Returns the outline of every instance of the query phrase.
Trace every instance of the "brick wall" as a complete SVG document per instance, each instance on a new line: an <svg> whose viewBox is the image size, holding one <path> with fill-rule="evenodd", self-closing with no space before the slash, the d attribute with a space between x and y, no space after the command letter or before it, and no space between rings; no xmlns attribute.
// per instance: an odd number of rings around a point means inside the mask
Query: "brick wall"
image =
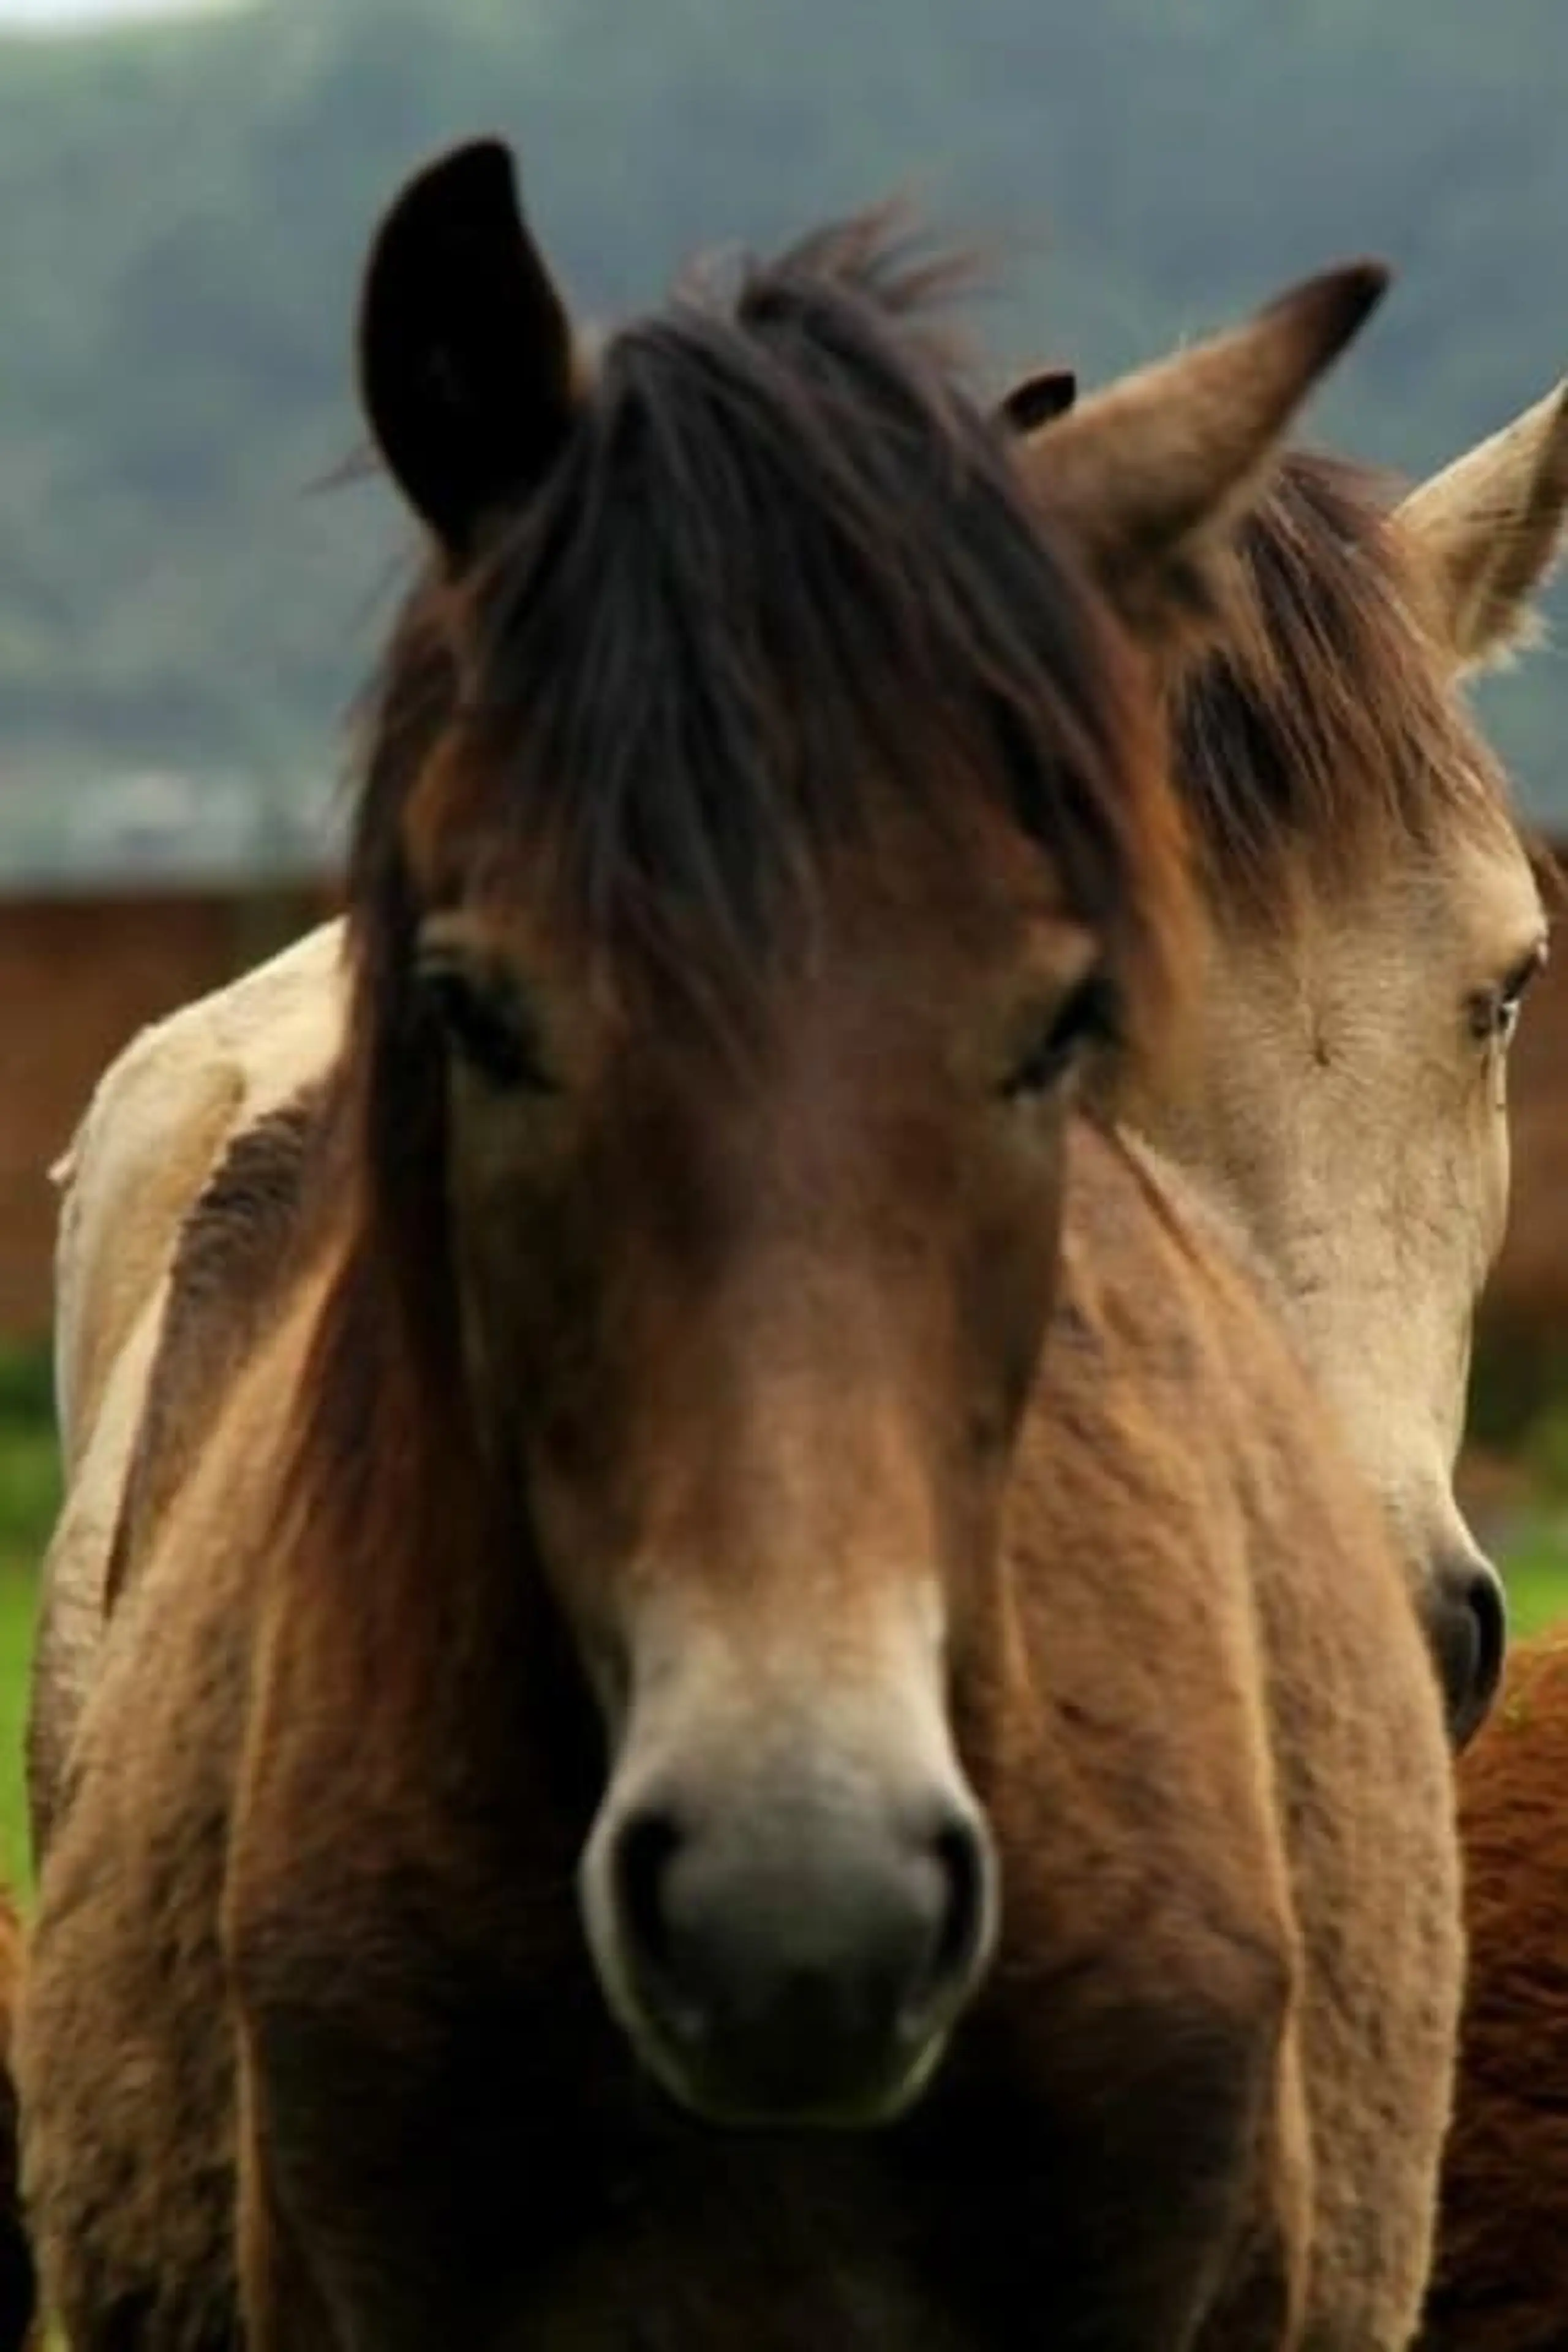
<svg viewBox="0 0 1568 2352"><path fill-rule="evenodd" d="M237 973L310 925L326 905L325 894L299 891L247 899L216 892L145 893L0 901L0 1339L36 1338L49 1329L55 1203L47 1171L68 1139L101 1070L135 1030Z"/></svg>
<svg viewBox="0 0 1568 2352"><path fill-rule="evenodd" d="M1479 1335L1479 1363L1485 1381L1506 1408L1511 1393L1519 1407L1528 1406L1544 1387L1568 1379L1568 926L1559 910L1554 955L1531 991L1513 1049L1510 1070L1512 1187L1508 1238L1483 1302ZM1568 859L1568 845L1559 845L1559 855Z"/></svg>

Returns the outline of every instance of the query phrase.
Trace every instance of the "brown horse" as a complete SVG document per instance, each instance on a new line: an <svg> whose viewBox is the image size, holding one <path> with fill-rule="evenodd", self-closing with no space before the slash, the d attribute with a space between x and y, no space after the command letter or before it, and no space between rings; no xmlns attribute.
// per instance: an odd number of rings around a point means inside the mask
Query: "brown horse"
<svg viewBox="0 0 1568 2352"><path fill-rule="evenodd" d="M1149 1070L1106 1107L1153 1141L1230 1217L1267 1272L1315 1380L1384 1502L1421 1592L1458 1741L1471 1733L1494 1688L1502 1635L1500 1588L1459 1515L1452 1489L1475 1298L1500 1234L1509 1185L1505 1066L1510 1033L1542 946L1542 908L1500 777L1460 698L1465 674L1512 649L1528 630L1531 594L1555 555L1568 488L1568 429L1562 390L1403 498L1342 462L1293 454L1240 527L1240 565L1204 661L1180 664L1172 681L1176 783L1197 853L1209 930L1185 1055ZM212 1359L245 1329L247 1301L213 1275L225 1202L247 1218L247 1159L224 1166L235 1139L321 1076L341 1050L345 1007L341 925L331 924L134 1040L102 1079L68 1156L57 1269L56 1365L68 1495L44 1571L27 1747L35 1836L41 1853L78 1712L97 1666L116 1524L122 1555L137 1542L121 1513L129 1462L139 1490L178 1480L214 1383ZM1006 404L1048 489L1052 421L1072 404L1071 376L1032 377ZM187 1216L215 1172L218 1187L188 1229ZM190 1363L189 1401L170 1363Z"/></svg>
<svg viewBox="0 0 1568 2352"><path fill-rule="evenodd" d="M392 649L367 765L351 881L350 1034L314 1146L284 1127L251 1207L265 1283L187 1476L159 1500L88 1700L46 1866L22 2049L28 2183L47 2276L79 2347L231 2343L236 2151L245 2329L253 2346L853 2347L1397 2347L1423 2284L1459 1971L1451 1802L1437 1695L1399 1569L1247 1278L1140 1157L1068 1118L1072 1070L1108 1029L1144 1047L1187 938L1178 829L1135 635L1161 636L1300 390L1367 308L1367 273L1341 274L1061 425L1045 520L921 331L913 288L856 228L618 336L585 376L496 150L478 148L415 183L376 247L362 323L366 405L394 475L437 542Z"/></svg>
<svg viewBox="0 0 1568 2352"><path fill-rule="evenodd" d="M1471 1956L1461 2036L1458 2108L1445 2165L1437 2260L1422 2346L1440 2352L1558 2352L1568 2340L1568 1644L1560 1631L1521 1645L1510 1659L1502 1700L1463 1762L1459 1801L1467 1856L1466 1901Z"/></svg>

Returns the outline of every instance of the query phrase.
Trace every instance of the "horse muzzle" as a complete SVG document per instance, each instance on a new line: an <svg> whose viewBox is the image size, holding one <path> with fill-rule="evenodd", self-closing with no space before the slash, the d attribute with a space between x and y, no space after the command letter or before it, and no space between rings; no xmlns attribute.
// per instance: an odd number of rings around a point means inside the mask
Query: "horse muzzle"
<svg viewBox="0 0 1568 2352"><path fill-rule="evenodd" d="M732 2126L864 2127L892 2120L920 2094L982 1975L994 1937L996 1869L989 1834L956 1769L889 1786L867 1760L814 1756L798 1735L788 1743L795 1763L771 1775L753 1762L726 1779L709 1758L700 1777L668 1761L650 1773L617 1774L584 1860L582 1887L590 1943L610 2005L646 2063L673 2097L707 2119Z"/></svg>

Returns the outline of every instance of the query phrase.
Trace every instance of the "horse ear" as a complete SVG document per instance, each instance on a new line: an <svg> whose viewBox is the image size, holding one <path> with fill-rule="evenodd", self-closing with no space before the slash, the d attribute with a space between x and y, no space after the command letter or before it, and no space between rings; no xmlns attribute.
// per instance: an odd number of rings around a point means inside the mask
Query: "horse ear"
<svg viewBox="0 0 1568 2352"><path fill-rule="evenodd" d="M1284 431L1314 383L1356 332L1384 292L1389 274L1380 264L1361 262L1324 273L1289 290L1243 325L1122 378L1026 435L1021 459L1046 510L1061 520L1085 550L1106 592L1137 633L1158 643L1212 602L1215 583L1205 573L1224 552L1231 528L1267 486Z"/></svg>
<svg viewBox="0 0 1568 2352"><path fill-rule="evenodd" d="M569 433L574 404L572 332L564 305L521 216L512 157L500 142L485 140L460 146L428 165L407 184L384 219L367 263L359 314L358 362L361 402L385 461L405 499L451 554L465 555L487 514L526 493L549 471Z"/></svg>
<svg viewBox="0 0 1568 2352"><path fill-rule="evenodd" d="M1460 671L1495 664L1531 639L1536 624L1531 597L1548 578L1560 551L1568 503L1568 383L1567 378L1542 400L1409 493L1394 517L1434 591L1439 625Z"/></svg>
<svg viewBox="0 0 1568 2352"><path fill-rule="evenodd" d="M1069 412L1077 397L1077 378L1073 370L1057 367L1038 370L1022 379L998 402L997 421L1021 435L1031 433Z"/></svg>

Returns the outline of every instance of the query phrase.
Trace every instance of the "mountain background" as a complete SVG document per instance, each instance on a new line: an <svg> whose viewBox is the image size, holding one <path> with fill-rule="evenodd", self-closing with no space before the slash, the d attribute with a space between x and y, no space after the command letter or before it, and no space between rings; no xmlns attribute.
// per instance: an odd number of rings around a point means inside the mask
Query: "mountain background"
<svg viewBox="0 0 1568 2352"><path fill-rule="evenodd" d="M1395 264L1396 288L1308 420L1307 436L1417 474L1508 419L1568 369L1567 5L1549 0L264 0L248 10L68 39L0 38L0 871L68 870L217 843L256 864L331 839L343 718L384 624L402 537L379 482L326 483L358 444L348 357L357 276L373 222L405 173L443 143L487 129L515 142L532 218L578 302L600 317L657 300L678 264L703 247L778 241L841 209L904 190L945 230L996 247L1002 291L975 316L999 385L1021 361L1069 359L1089 382L1242 313L1293 277L1364 251ZM1483 691L1483 709L1535 817L1568 819L1568 663L1550 646Z"/></svg>

